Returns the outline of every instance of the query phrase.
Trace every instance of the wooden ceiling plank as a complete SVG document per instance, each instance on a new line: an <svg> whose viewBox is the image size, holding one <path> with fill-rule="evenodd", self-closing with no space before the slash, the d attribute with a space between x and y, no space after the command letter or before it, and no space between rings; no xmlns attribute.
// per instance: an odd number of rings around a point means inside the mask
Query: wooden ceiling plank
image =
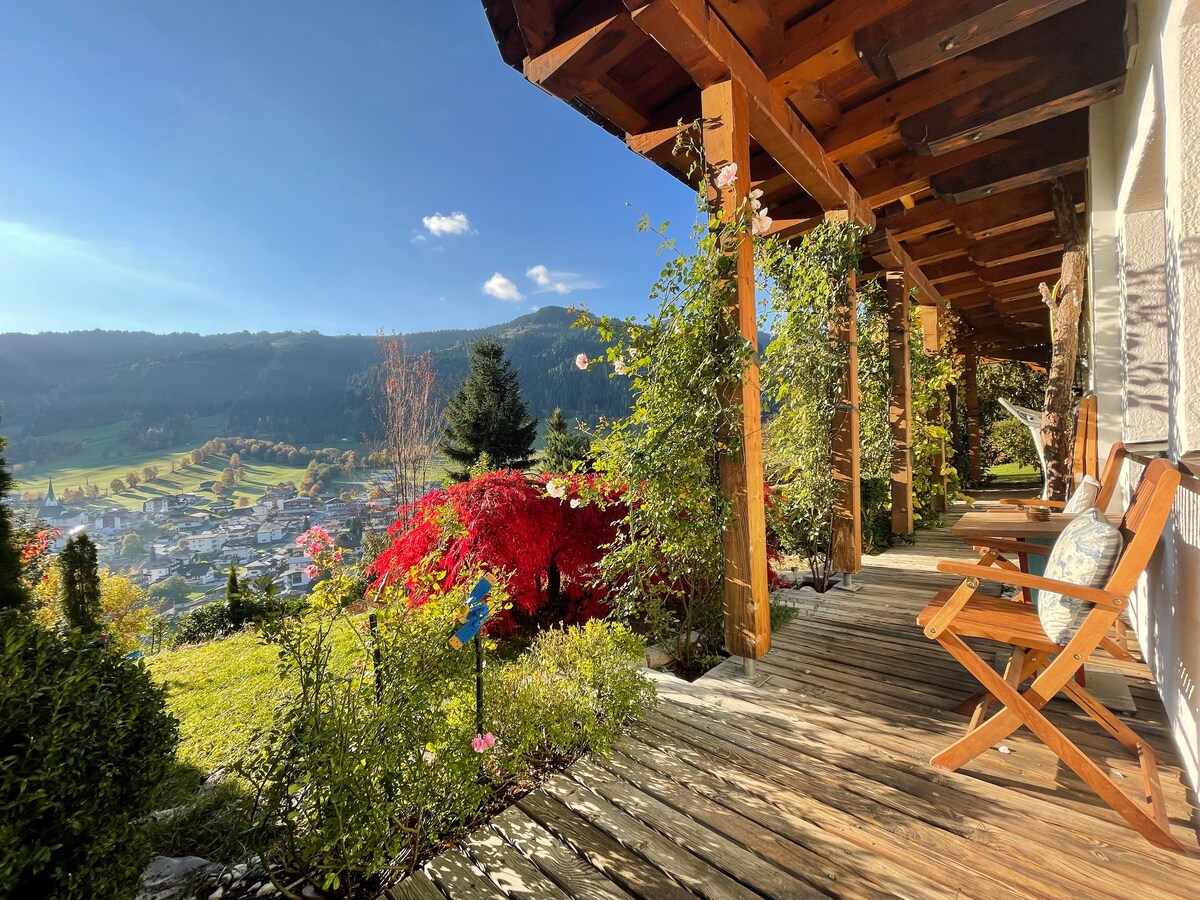
<svg viewBox="0 0 1200 900"><path fill-rule="evenodd" d="M975 264L965 255L930 264L926 264L923 268L927 276L933 284L952 282L965 275L975 275Z"/></svg>
<svg viewBox="0 0 1200 900"><path fill-rule="evenodd" d="M1088 111L1080 109L1037 125L1010 133L1006 138L1017 138L1015 145L998 152L944 171L930 178L929 186L936 197L955 203L962 203L1085 170L1088 156Z"/></svg>
<svg viewBox="0 0 1200 900"><path fill-rule="evenodd" d="M553 0L523 0L525 1L514 5L518 28L526 48L527 56L535 57L541 54L552 42L556 32Z"/></svg>
<svg viewBox="0 0 1200 900"><path fill-rule="evenodd" d="M759 60L770 56L781 35L782 30L775 18L772 4L767 0L708 0L711 6L748 51Z"/></svg>
<svg viewBox="0 0 1200 900"><path fill-rule="evenodd" d="M532 55L524 62L524 75L529 81L564 99L572 99L583 85L604 73L636 48L644 39L621 4L612 0L602 0L596 3L586 4L562 23L556 42L536 55Z"/></svg>
<svg viewBox="0 0 1200 900"><path fill-rule="evenodd" d="M1048 250L1059 250L1062 246L1061 240L1052 224L1041 224L1030 228L987 240L976 242L970 247L970 256L980 267L989 267L1040 255Z"/></svg>
<svg viewBox="0 0 1200 900"><path fill-rule="evenodd" d="M787 97L857 61L854 39L856 31L908 6L910 0L878 0L867 5L860 0L836 0L825 7L791 26L780 41L780 46L786 49L764 67L774 88Z"/></svg>
<svg viewBox="0 0 1200 900"><path fill-rule="evenodd" d="M881 79L887 81L901 80L1011 34L1078 4L1084 0L924 0L858 33L855 44L861 59Z"/></svg>
<svg viewBox="0 0 1200 900"><path fill-rule="evenodd" d="M874 226L875 215L850 184L845 175L825 154L820 144L795 112L771 86L762 70L721 20L710 14L705 0L625 0L633 13L634 22L682 65L702 88L727 75L745 86L750 99L750 126L752 135L808 193L815 197L825 210L846 208L853 220L869 228Z"/></svg>
<svg viewBox="0 0 1200 900"><path fill-rule="evenodd" d="M907 249L914 261L923 266L962 256L966 256L972 244L970 239L956 231L952 231L937 235L924 241L908 244Z"/></svg>
<svg viewBox="0 0 1200 900"><path fill-rule="evenodd" d="M991 46L998 47L1023 39L1025 35L1050 33L1056 42L1054 48L1039 48L1026 59L1036 63L1001 73L985 84L974 84L904 117L898 128L901 135L916 152L937 155L1075 110L1119 93L1124 84L1128 52L1125 26L1127 11L1126 0L1089 0Z"/></svg>
<svg viewBox="0 0 1200 900"><path fill-rule="evenodd" d="M943 230L954 223L957 207L940 200L933 199L917 205L912 209L881 219L880 224L901 241ZM1048 192L1046 202L1049 206Z"/></svg>
<svg viewBox="0 0 1200 900"><path fill-rule="evenodd" d="M946 204L949 209L953 210L952 219L959 229L974 239L984 239L1024 229L1033 225L1053 220L1049 185L1037 184L1002 193L958 206ZM1085 191L1084 176L1080 173L1068 177L1066 181L1074 197L1083 198Z"/></svg>
<svg viewBox="0 0 1200 900"><path fill-rule="evenodd" d="M906 151L900 155L883 162L875 169L854 180L855 186L874 208L900 199L928 187L931 177L960 165L1015 148L1020 142L1011 135L1005 135L995 139L975 143L958 151L940 156L923 156Z"/></svg>
<svg viewBox="0 0 1200 900"><path fill-rule="evenodd" d="M986 284L993 287L1004 287L1054 275L1060 271L1062 258L1058 251L1051 252L1018 261L979 270L979 278Z"/></svg>

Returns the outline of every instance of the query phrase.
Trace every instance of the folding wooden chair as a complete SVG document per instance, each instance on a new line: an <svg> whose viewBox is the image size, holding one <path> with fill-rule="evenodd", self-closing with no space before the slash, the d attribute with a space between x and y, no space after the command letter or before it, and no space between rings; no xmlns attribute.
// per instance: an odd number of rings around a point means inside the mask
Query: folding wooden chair
<svg viewBox="0 0 1200 900"><path fill-rule="evenodd" d="M1158 774L1158 758L1153 749L1072 678L1105 639L1108 631L1125 606L1161 535L1181 477L1171 462L1159 459L1148 465L1120 525L1124 546L1104 589L1082 586L1020 572L1010 563L997 567L998 557L985 556L978 565L944 560L937 569L965 578L957 589L941 591L916 619L928 637L936 640L970 672L988 692L979 702L966 735L932 758L931 764L953 772L1025 725L1137 831L1156 845L1183 853L1183 847L1171 836ZM1061 691L1139 760L1144 788L1142 802L1132 799L1042 713L1043 706ZM1043 630L1036 606L976 594L984 579L1055 592L1094 604L1073 637L1063 646L1056 645ZM985 638L1012 646L1012 654L1003 677L962 639ZM994 697L1004 707L993 716L985 719L989 701ZM1023 692L1019 687L1032 675L1034 680Z"/></svg>

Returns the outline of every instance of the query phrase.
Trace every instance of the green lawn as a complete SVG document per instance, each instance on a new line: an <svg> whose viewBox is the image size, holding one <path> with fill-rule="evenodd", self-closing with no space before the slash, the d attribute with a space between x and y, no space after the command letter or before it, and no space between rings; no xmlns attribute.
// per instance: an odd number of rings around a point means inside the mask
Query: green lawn
<svg viewBox="0 0 1200 900"><path fill-rule="evenodd" d="M987 473L990 483L998 486L1013 484L1040 484L1042 480L1042 474L1040 468L1036 466L1024 466L1014 463L1007 463L991 467Z"/></svg>
<svg viewBox="0 0 1200 900"><path fill-rule="evenodd" d="M206 771L229 765L245 750L251 733L269 724L272 712L284 694L285 686L277 671L278 650L268 645L261 644L253 632L243 632L226 639L160 653L146 658L153 679L167 686L169 709L180 719L181 739L178 755L181 761ZM364 652L357 636L347 623L335 632L334 668L346 671Z"/></svg>

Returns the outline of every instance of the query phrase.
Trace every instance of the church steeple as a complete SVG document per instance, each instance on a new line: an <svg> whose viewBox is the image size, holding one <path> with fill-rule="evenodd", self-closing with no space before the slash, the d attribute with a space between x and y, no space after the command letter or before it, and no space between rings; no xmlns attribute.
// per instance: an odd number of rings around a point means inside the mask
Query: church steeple
<svg viewBox="0 0 1200 900"><path fill-rule="evenodd" d="M53 486L52 478L48 478L48 488L44 503L44 505L52 505L56 503L56 499Z"/></svg>

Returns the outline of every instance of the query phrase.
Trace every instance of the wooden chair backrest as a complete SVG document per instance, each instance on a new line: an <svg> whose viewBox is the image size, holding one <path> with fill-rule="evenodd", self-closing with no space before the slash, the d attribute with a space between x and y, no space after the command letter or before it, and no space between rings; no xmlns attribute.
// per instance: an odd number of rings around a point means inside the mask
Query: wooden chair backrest
<svg viewBox="0 0 1200 900"><path fill-rule="evenodd" d="M1078 484L1086 475L1098 479L1099 471L1098 455L1097 404L1096 395L1090 394L1080 399L1076 423L1072 471L1073 483Z"/></svg>
<svg viewBox="0 0 1200 900"><path fill-rule="evenodd" d="M1106 510L1120 482L1121 471L1125 460L1128 456L1128 452L1122 442L1116 442L1112 446L1103 471L1099 479L1100 487L1095 504L1098 509L1102 511Z"/></svg>
<svg viewBox="0 0 1200 900"><path fill-rule="evenodd" d="M1180 472L1168 459L1156 459L1146 467L1120 525L1120 529L1125 543L1116 567L1106 587L1108 591L1127 597L1133 591L1159 540L1174 502L1177 489L1181 479Z"/></svg>

